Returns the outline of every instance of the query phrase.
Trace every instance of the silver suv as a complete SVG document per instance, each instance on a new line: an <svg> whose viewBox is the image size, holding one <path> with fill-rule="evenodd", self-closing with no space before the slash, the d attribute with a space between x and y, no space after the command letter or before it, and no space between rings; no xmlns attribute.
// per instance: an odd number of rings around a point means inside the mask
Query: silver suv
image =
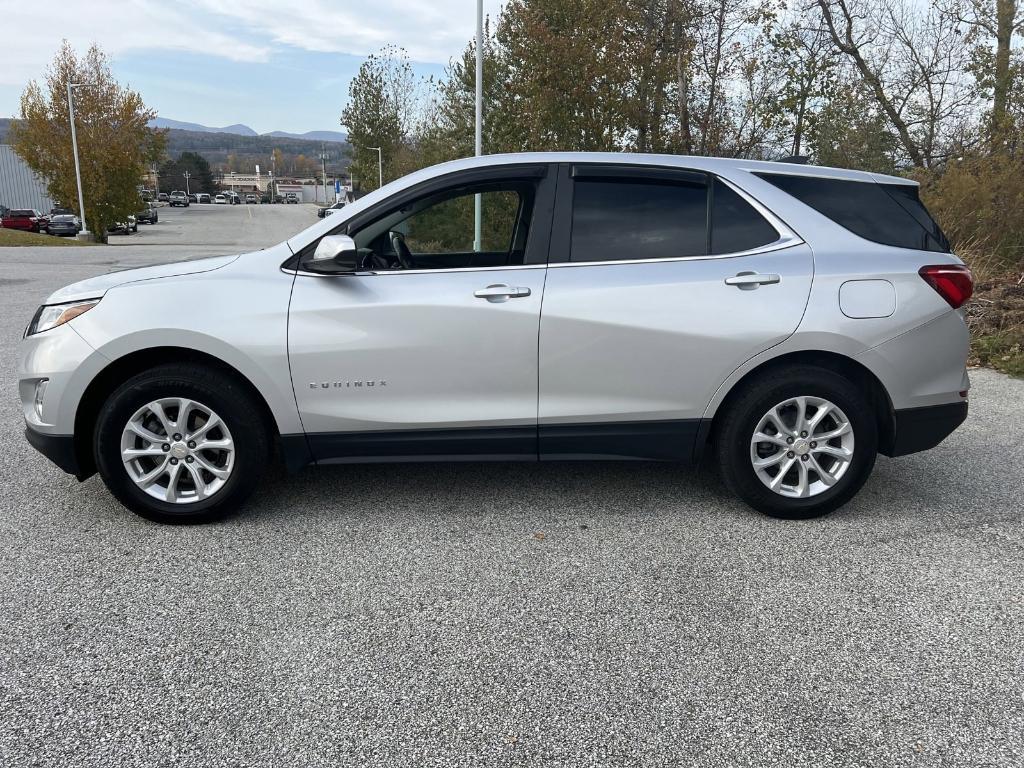
<svg viewBox="0 0 1024 768"><path fill-rule="evenodd" d="M51 295L33 318L19 350L19 384L30 443L80 480L98 470L113 495L138 514L164 522L206 521L241 505L273 455L294 471L308 464L473 460L636 459L690 462L713 456L730 490L769 516L802 518L823 514L847 502L867 480L878 453L896 456L932 448L966 419L968 334L961 308L972 292L971 277L919 200L917 185L904 179L845 170L741 160L646 155L557 153L490 156L430 167L387 185L275 247L252 253L116 272L74 284Z"/></svg>

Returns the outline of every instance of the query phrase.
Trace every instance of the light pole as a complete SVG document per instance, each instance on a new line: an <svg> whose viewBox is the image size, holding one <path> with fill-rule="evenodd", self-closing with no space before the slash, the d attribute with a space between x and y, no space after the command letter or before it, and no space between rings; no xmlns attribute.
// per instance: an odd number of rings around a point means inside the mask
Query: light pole
<svg viewBox="0 0 1024 768"><path fill-rule="evenodd" d="M378 152L379 188L383 186L382 163L382 147L368 147L369 150Z"/></svg>
<svg viewBox="0 0 1024 768"><path fill-rule="evenodd" d="M483 71L483 0L477 0L476 60L475 117L475 156L482 156ZM481 238L482 222L482 202L481 195L477 193L474 200L474 251L479 252L482 248Z"/></svg>
<svg viewBox="0 0 1024 768"><path fill-rule="evenodd" d="M189 171L186 170L183 174L183 176L186 182L186 195L190 194L189 181L191 175Z"/></svg>
<svg viewBox="0 0 1024 768"><path fill-rule="evenodd" d="M322 162L322 172L324 195L325 197L324 202L325 206L328 205L327 192L327 187L326 164L327 154L323 145L321 148L320 158Z"/></svg>
<svg viewBox="0 0 1024 768"><path fill-rule="evenodd" d="M67 87L67 94L72 143L75 166L76 179L82 228L78 235L88 237L90 234L88 230L84 210L84 200L81 176L80 163L77 142L73 102L73 90L76 88L85 87L89 84L68 82Z"/></svg>
<svg viewBox="0 0 1024 768"><path fill-rule="evenodd" d="M159 182L158 171L156 168L152 168L149 172L153 175L155 188L155 198L154 202L157 202L159 199Z"/></svg>

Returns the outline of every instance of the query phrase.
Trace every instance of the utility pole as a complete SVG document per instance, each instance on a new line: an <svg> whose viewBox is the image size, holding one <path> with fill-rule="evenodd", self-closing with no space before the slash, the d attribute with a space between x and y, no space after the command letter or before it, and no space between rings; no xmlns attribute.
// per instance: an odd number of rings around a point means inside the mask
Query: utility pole
<svg viewBox="0 0 1024 768"><path fill-rule="evenodd" d="M479 157L482 153L483 85L483 0L477 0L476 58L475 131L475 155ZM474 233L474 252L482 251L481 235L482 227L482 198L478 192L475 196L474 219L475 226Z"/></svg>
<svg viewBox="0 0 1024 768"><path fill-rule="evenodd" d="M79 233L79 236L86 236L86 239L90 235L87 224L84 209L84 198L81 177L80 163L77 142L73 102L73 89L86 86L85 84L67 82L67 94L69 114L69 121L70 125L76 176L77 187L82 228Z"/></svg>
<svg viewBox="0 0 1024 768"><path fill-rule="evenodd" d="M322 172L324 195L324 202L325 206L329 204L327 197L328 192L327 187L326 165L327 153L323 144L321 148L320 158L322 162Z"/></svg>
<svg viewBox="0 0 1024 768"><path fill-rule="evenodd" d="M269 181L270 193L269 197L271 205L276 202L276 191L274 179L276 171L276 153L272 150L271 154L272 166L270 174L270 183Z"/></svg>
<svg viewBox="0 0 1024 768"><path fill-rule="evenodd" d="M190 194L189 181L191 175L189 171L186 170L183 174L183 176L186 182L186 195Z"/></svg>

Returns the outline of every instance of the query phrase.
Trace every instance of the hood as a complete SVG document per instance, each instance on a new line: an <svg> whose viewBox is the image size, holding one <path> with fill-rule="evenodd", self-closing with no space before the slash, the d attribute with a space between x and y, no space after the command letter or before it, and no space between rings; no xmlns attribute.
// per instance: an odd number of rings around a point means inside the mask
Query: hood
<svg viewBox="0 0 1024 768"><path fill-rule="evenodd" d="M61 288L48 297L44 304L56 304L101 297L111 288L134 282L213 271L229 264L240 257L236 255L222 256L116 271L90 278Z"/></svg>

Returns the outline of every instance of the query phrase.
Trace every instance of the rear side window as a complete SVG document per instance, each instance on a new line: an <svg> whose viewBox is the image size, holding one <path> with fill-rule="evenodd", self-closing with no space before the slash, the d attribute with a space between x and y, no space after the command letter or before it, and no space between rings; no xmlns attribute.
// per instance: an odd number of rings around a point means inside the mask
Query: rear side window
<svg viewBox="0 0 1024 768"><path fill-rule="evenodd" d="M779 239L779 233L748 203L737 193L719 179L714 180L712 192L712 218L711 253L715 255L734 253L755 249L773 242Z"/></svg>
<svg viewBox="0 0 1024 768"><path fill-rule="evenodd" d="M570 260L578 262L655 259L705 255L708 251L707 184L698 182L628 179L582 178L575 179L573 198L571 249Z"/></svg>
<svg viewBox="0 0 1024 768"><path fill-rule="evenodd" d="M782 174L756 174L761 178L803 202L855 234L877 243L902 248L946 252L950 251L948 241L918 198L917 186L844 180Z"/></svg>

